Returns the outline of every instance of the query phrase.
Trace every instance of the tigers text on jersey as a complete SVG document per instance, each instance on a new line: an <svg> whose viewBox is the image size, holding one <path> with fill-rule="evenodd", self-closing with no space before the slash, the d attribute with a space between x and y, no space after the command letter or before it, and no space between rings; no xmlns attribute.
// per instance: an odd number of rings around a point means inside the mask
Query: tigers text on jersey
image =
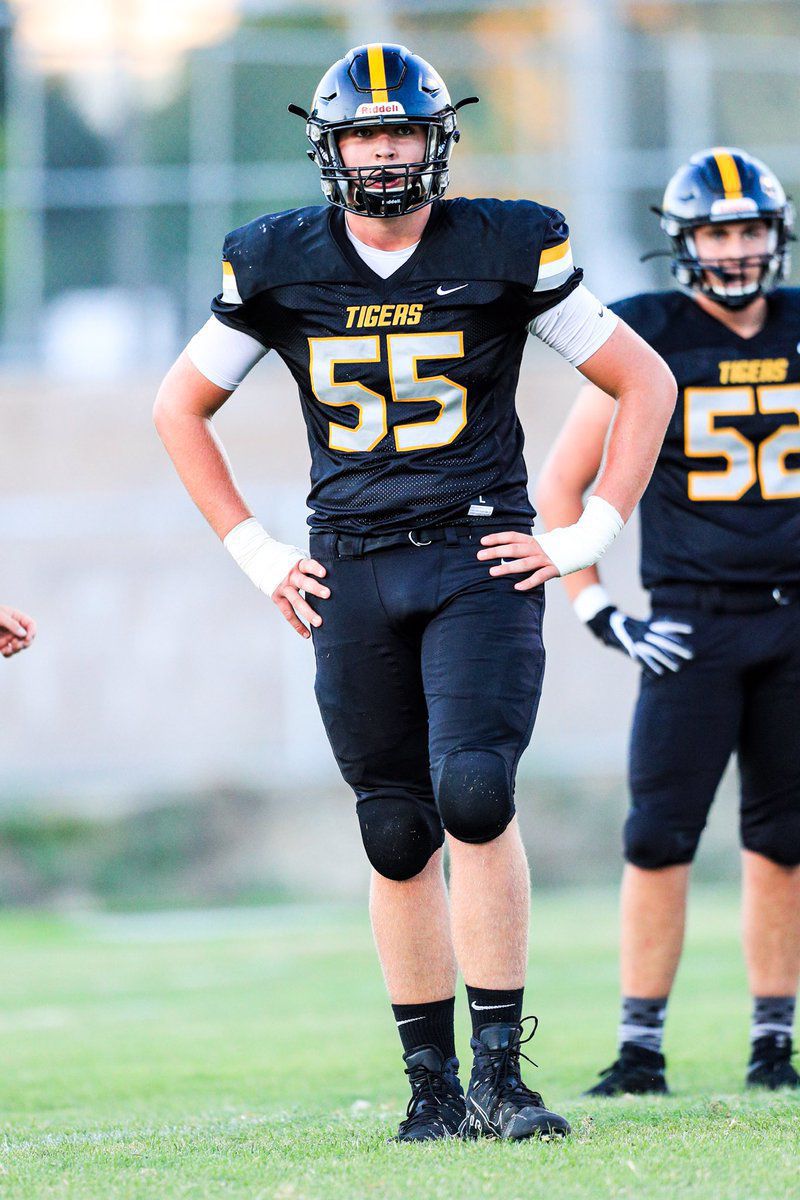
<svg viewBox="0 0 800 1200"><path fill-rule="evenodd" d="M746 585L800 583L800 289L781 289L767 297L768 315L762 331L745 340L703 310L692 298L675 291L641 295L609 305L666 360L678 382L678 400L652 478L640 503L643 583L646 588L672 581Z"/></svg>
<svg viewBox="0 0 800 1200"><path fill-rule="evenodd" d="M226 237L222 294L211 305L216 319L277 351L297 381L311 452L310 525L319 532L378 533L464 522L479 506L484 524L530 523L534 514L528 498L522 432L513 403L529 322L567 297L579 284L583 274L572 265L567 227L560 213L529 201L459 200L435 202L421 240L407 262L385 280L369 268L346 236L343 212L325 205L261 217Z"/></svg>

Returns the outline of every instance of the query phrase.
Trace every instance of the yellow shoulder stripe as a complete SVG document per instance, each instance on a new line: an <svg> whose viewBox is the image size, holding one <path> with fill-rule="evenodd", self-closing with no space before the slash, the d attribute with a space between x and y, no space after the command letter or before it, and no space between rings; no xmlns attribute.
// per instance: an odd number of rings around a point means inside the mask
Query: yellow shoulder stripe
<svg viewBox="0 0 800 1200"><path fill-rule="evenodd" d="M372 91L372 103L388 103L384 56L382 44L371 44L367 46L368 58L368 65L370 80L370 87Z"/></svg>
<svg viewBox="0 0 800 1200"><path fill-rule="evenodd" d="M223 279L226 277L234 278L234 272L231 264L227 260L223 260L222 265L223 275Z"/></svg>
<svg viewBox="0 0 800 1200"><path fill-rule="evenodd" d="M731 154L718 150L714 155L717 166L719 170L726 199L741 199L743 194L741 180L736 162Z"/></svg>
<svg viewBox="0 0 800 1200"><path fill-rule="evenodd" d="M543 265L558 261L570 254L571 250L569 237L564 242L556 246L543 251L540 258L540 264Z"/></svg>

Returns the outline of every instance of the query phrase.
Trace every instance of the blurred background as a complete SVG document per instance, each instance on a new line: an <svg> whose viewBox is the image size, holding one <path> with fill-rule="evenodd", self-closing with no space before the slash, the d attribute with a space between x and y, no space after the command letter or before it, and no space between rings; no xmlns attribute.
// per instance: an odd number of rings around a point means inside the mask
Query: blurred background
<svg viewBox="0 0 800 1200"><path fill-rule="evenodd" d="M663 261L640 265L639 254L663 243L649 208L680 161L704 145L736 143L765 159L795 195L800 177L800 4L795 0L530 0L517 2L389 0L10 0L0 5L0 279L0 600L36 615L41 631L32 650L0 665L0 903L123 906L362 895L367 875L351 796L338 777L313 701L313 654L236 568L185 497L151 426L150 409L162 373L205 317L218 284L221 243L227 230L265 211L321 202L317 171L306 159L303 124L285 111L289 101L307 106L323 70L353 44L400 40L436 64L455 98L478 93L482 104L464 111L450 194L532 197L565 210L589 285L606 300L670 282ZM624 760L637 672L624 658L600 647L577 625L556 585L548 588L548 678L532 746L521 765L517 800L536 881L556 885L615 879L625 801ZM229 402L217 423L246 496L271 533L303 544L308 453L293 381L270 355ZM533 477L578 386L579 376L548 350L529 345L518 394ZM728 778L697 868L709 878L737 873L735 789ZM635 527L609 554L604 572L616 601L641 611Z"/></svg>

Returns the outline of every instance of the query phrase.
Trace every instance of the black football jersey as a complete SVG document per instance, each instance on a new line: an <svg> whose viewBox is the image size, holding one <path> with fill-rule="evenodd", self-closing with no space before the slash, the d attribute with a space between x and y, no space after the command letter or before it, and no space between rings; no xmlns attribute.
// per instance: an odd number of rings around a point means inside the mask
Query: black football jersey
<svg viewBox="0 0 800 1200"><path fill-rule="evenodd" d="M481 519L487 524L531 523L534 513L528 498L522 431L515 411L515 390L529 322L564 298L578 285L583 273L573 268L567 227L562 214L532 202L458 199L435 202L421 240L409 260L385 281L365 264L347 237L342 211L326 205L264 216L227 235L223 253L223 291L211 305L216 318L278 352L297 382L311 453L311 528L354 533L382 533Z"/></svg>
<svg viewBox="0 0 800 1200"><path fill-rule="evenodd" d="M780 289L768 297L768 317L760 334L745 340L704 311L693 299L677 291L641 295L609 305L669 363L678 384L678 401L650 482L641 501L641 572L645 588L674 580L738 585L800 583L800 289Z"/></svg>

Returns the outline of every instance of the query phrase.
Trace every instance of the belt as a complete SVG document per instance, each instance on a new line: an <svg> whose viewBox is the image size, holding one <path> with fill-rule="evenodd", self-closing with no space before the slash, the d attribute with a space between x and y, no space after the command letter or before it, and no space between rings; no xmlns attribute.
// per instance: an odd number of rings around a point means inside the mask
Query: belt
<svg viewBox="0 0 800 1200"><path fill-rule="evenodd" d="M497 529L478 524L474 525L425 527L377 535L361 535L326 532L311 533L310 538L312 557L316 551L332 553L341 558L361 557L365 554L401 546L422 549L435 543L443 542L448 546L456 546L463 542L473 542L480 539L486 532L496 532ZM519 531L530 533L530 524ZM506 528L515 529L513 522Z"/></svg>
<svg viewBox="0 0 800 1200"><path fill-rule="evenodd" d="M690 607L709 612L732 613L751 613L762 612L789 605L800 601L800 585L783 585L771 587L767 584L743 587L704 584L676 583L655 586L651 592L651 601L654 607Z"/></svg>

